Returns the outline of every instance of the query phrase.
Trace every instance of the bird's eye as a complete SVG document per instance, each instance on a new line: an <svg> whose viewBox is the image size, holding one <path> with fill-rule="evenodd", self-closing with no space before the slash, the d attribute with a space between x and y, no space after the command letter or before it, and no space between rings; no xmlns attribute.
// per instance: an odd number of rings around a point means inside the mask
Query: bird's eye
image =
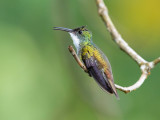
<svg viewBox="0 0 160 120"><path fill-rule="evenodd" d="M77 32L80 34L82 34L82 31Z"/></svg>

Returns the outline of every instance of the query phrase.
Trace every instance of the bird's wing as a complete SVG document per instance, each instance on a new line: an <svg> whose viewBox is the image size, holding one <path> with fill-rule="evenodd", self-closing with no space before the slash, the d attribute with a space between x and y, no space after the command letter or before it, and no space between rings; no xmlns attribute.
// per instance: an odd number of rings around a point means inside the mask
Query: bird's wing
<svg viewBox="0 0 160 120"><path fill-rule="evenodd" d="M100 86L102 88L110 93L114 93L113 92L110 86L106 81L107 81L106 78L107 80L106 76L105 79L102 72L98 67L97 62L95 58L93 57L87 58L87 57L84 59L85 56L84 55L82 59L85 65L88 70L89 74L93 77Z"/></svg>
<svg viewBox="0 0 160 120"><path fill-rule="evenodd" d="M102 88L110 93L114 93L116 96L117 98L118 96L114 83L111 67L109 62L107 58L101 50L97 47L96 48L96 53L95 51L93 56L88 55L90 54L89 52L82 56L82 59L89 72L96 81L100 86ZM91 57L88 57L89 56Z"/></svg>
<svg viewBox="0 0 160 120"><path fill-rule="evenodd" d="M103 77L107 77L105 78L109 80L108 81L113 91L117 98L118 98L118 96L114 82L112 71L112 69L110 63L108 59L102 51L96 46L96 47L98 50L102 58L105 62L107 66L106 67L106 68L103 72L105 76Z"/></svg>

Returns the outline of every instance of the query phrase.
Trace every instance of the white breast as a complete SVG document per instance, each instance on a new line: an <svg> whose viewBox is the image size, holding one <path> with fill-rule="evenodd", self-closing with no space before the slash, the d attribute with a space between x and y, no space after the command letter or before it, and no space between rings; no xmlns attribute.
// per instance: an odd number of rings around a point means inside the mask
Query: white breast
<svg viewBox="0 0 160 120"><path fill-rule="evenodd" d="M78 52L79 48L80 41L78 37L72 33L69 33L73 41L74 46L75 46Z"/></svg>

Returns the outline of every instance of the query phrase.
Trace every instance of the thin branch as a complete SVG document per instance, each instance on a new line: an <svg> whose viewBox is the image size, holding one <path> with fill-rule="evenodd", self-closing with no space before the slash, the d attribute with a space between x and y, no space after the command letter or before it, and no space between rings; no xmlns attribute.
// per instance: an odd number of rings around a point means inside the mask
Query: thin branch
<svg viewBox="0 0 160 120"><path fill-rule="evenodd" d="M113 40L118 44L118 46L130 56L139 64L146 63L147 61L145 60L132 49L123 39L117 30L112 22L112 21L108 13L107 7L105 5L103 1L104 0L96 0L97 2L98 12L106 26L111 35Z"/></svg>
<svg viewBox="0 0 160 120"><path fill-rule="evenodd" d="M112 21L108 13L108 10L103 0L96 0L98 11L99 14L106 26L112 37L112 38L121 49L122 50L130 56L133 60L137 62L138 66L139 65L142 72L142 74L138 81L134 84L131 86L127 87L123 87L119 85L115 85L117 89L118 89L126 93L130 92L134 90L135 90L141 86L146 79L149 74L150 74L150 70L153 69L156 64L160 63L160 57L156 59L151 62L149 62L144 59L138 54L126 43L117 30L112 22Z"/></svg>
<svg viewBox="0 0 160 120"><path fill-rule="evenodd" d="M88 73L88 71L86 67L81 61L75 51L72 46L69 46L68 48L70 52L78 64L84 71Z"/></svg>
<svg viewBox="0 0 160 120"><path fill-rule="evenodd" d="M159 62L160 64L160 57L158 58L153 61L154 65L158 64Z"/></svg>

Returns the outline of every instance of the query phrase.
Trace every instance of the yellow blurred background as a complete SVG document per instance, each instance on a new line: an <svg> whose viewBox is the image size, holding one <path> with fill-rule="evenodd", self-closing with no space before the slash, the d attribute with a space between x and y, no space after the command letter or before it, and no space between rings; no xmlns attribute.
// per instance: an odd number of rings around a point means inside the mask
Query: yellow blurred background
<svg viewBox="0 0 160 120"><path fill-rule="evenodd" d="M121 100L117 100L114 95L110 95L100 89L96 82L81 70L73 58L68 51L67 47L72 44L71 39L67 33L58 31L53 31L51 27L62 27L75 28L83 25L87 25L88 29L92 31L94 44L95 42L108 57L112 66L115 82L123 86L127 86L131 85L137 81L140 75L140 71L138 66L130 57L120 50L116 44L112 40L101 19L98 15L95 0L47 0L43 1L35 0L1 0L0 3L0 120L159 120L160 99L159 88L160 80L160 65L157 65L151 72L151 74L145 82L142 87L128 94L118 91ZM128 44L147 60L150 61L160 56L160 33L159 35L160 27L160 0L105 0L109 10L110 15L115 25Z"/></svg>

